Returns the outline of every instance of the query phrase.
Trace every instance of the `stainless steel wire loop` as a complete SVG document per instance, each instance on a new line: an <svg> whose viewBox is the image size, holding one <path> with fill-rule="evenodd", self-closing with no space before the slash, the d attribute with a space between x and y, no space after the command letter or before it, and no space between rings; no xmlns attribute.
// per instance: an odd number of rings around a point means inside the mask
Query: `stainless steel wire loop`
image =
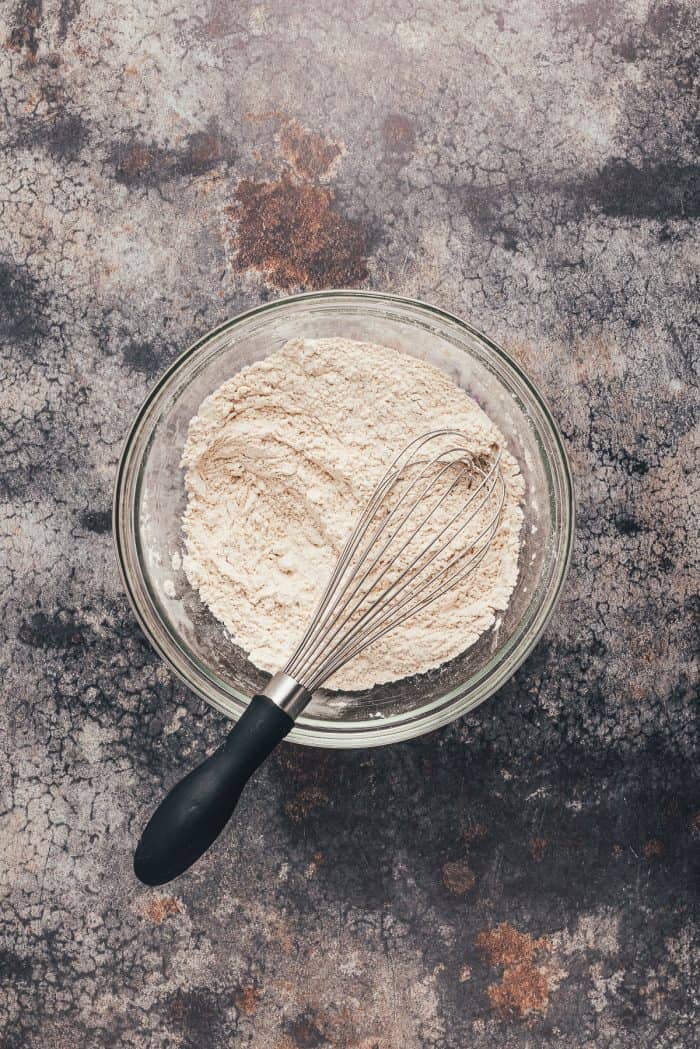
<svg viewBox="0 0 700 1049"><path fill-rule="evenodd" d="M283 671L311 693L360 652L463 581L476 570L488 554L501 521L507 491L501 469L502 450L495 448L488 454L475 454L463 432L445 429L428 432L410 442L394 460L367 503L340 556L302 640Z"/></svg>

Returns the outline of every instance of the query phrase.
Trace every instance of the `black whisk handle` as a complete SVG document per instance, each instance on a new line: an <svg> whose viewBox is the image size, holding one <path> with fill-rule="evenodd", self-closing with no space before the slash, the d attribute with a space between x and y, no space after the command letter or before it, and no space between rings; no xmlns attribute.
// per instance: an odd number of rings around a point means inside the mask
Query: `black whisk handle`
<svg viewBox="0 0 700 1049"><path fill-rule="evenodd" d="M134 871L139 880L148 885L164 884L187 870L213 843L228 821L249 778L293 727L293 720L266 696L256 695L225 741L217 750L176 785L161 803L146 826L135 852Z"/></svg>

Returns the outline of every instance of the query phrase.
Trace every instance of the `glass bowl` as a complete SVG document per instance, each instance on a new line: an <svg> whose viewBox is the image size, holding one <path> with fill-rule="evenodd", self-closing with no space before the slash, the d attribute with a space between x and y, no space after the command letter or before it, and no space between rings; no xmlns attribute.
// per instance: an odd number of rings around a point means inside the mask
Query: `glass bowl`
<svg viewBox="0 0 700 1049"><path fill-rule="evenodd" d="M504 351L464 321L424 303L372 292L330 291L290 297L251 309L204 336L174 362L149 394L127 438L117 475L114 504L114 535L123 582L141 627L164 660L194 692L235 721L242 713L251 695L261 690L270 677L250 663L245 652L237 647L190 587L181 565L183 542L180 523L185 504L184 479L180 461L189 423L204 399L241 368L276 351L291 337L347 337L391 346L443 369L480 404L501 430L520 465L526 486L519 578L507 610L474 646L438 669L360 693L318 691L288 738L297 742L326 747L374 746L406 739L441 727L483 702L510 677L536 644L556 604L568 568L573 536L574 511L571 473L559 433L543 398L515 362Z"/></svg>

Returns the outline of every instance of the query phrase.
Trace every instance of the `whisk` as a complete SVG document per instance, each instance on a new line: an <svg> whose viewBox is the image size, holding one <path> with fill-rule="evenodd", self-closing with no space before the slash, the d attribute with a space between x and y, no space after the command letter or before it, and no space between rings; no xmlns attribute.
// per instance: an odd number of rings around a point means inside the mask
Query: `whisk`
<svg viewBox="0 0 700 1049"><path fill-rule="evenodd" d="M139 879L149 885L164 884L190 867L214 841L228 821L249 777L288 733L314 693L353 658L469 577L488 555L501 522L506 493L499 447L476 453L462 432L442 428L416 437L396 457L373 492L343 550L304 635L284 669L272 677L262 694L255 696L220 748L178 783L159 806L146 827L135 852L134 869Z"/></svg>

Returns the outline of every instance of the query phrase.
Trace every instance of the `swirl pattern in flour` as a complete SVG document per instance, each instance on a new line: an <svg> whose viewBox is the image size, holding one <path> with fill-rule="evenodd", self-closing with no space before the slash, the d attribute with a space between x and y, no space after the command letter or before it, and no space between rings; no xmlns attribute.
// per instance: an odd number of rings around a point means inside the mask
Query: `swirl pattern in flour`
<svg viewBox="0 0 700 1049"><path fill-rule="evenodd" d="M183 455L188 501L183 520L186 551L184 567L191 584L256 666L274 673L285 664L305 630L316 603L362 507L393 458L413 438L431 429L458 429L467 435L476 455L505 444L500 432L479 406L444 373L433 366L388 347L336 338L290 341L280 351L244 369L205 400L190 425ZM505 609L517 579L523 483L516 460L505 450L501 463L507 491L504 513L492 548L473 576L380 640L335 674L326 687L352 691L427 671L462 653L493 625L496 613Z"/></svg>

